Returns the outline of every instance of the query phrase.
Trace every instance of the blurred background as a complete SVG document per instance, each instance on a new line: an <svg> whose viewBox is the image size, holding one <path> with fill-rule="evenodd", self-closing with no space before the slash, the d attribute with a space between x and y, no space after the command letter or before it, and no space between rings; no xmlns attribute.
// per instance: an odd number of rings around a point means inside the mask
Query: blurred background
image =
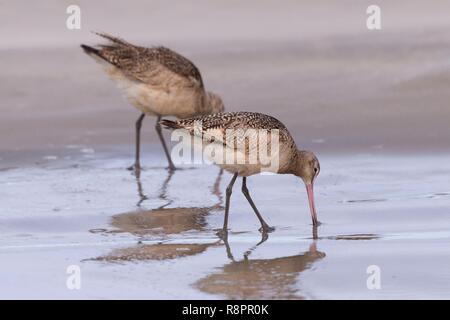
<svg viewBox="0 0 450 320"><path fill-rule="evenodd" d="M449 298L450 194L448 174L450 170L450 1L351 0L329 1L210 0L156 1L0 0L0 298L137 299L305 299ZM248 180L252 196L265 219L276 229L263 244L258 223L241 191L235 189L231 206L229 243L217 238L216 232L223 222L223 192L231 176L212 165L167 172L166 161L154 129L154 118L143 121L142 176L124 169L132 163L134 152L134 125L139 113L126 101L104 70L82 51L79 44L105 43L91 31L106 32L141 46L164 45L191 59L200 68L207 89L221 94L228 111L258 111L278 117L289 128L300 148L313 150L321 161L321 173L314 186L319 219L324 224L312 229L303 183L291 175L257 175ZM367 7L374 4L381 8L381 30L366 29ZM67 268L73 264L82 270L82 291L67 288ZM81 30L69 30L66 25L68 5L78 5L81 10ZM374 265L381 269L381 290L368 288L368 266Z"/></svg>
<svg viewBox="0 0 450 320"><path fill-rule="evenodd" d="M79 46L81 42L91 45L104 41L90 31L107 32L142 46L164 45L188 57L200 68L207 88L221 94L228 110L245 110L269 113L283 121L294 135L299 146L321 152L345 152L350 149L365 152L433 152L448 151L450 146L450 107L450 36L449 1L376 1L381 8L381 30L368 30L366 26L366 8L374 1L272 1L262 0L238 1L234 0L196 1L69 1L53 0L33 1L2 1L0 7L0 154L4 161L44 149L76 144L91 145L97 148L126 145L132 147L134 122L138 114L121 95L99 66L83 53ZM73 3L81 7L81 30L66 29L67 7ZM150 120L144 127L146 141L157 141Z"/></svg>

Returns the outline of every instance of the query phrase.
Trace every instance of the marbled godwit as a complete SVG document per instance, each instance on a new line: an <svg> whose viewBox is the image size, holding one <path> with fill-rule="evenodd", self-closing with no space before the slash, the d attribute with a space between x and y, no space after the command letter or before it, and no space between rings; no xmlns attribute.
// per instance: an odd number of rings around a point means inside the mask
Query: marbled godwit
<svg viewBox="0 0 450 320"><path fill-rule="evenodd" d="M168 128L175 129L185 129L193 136L201 139L206 143L211 143L210 137L214 136L213 142L225 152L238 153L244 153L245 159L249 159L252 153L259 153L258 143L237 145L234 139L230 140L226 136L231 131L237 141L247 139L247 130L265 130L269 133L273 130L278 130L279 141L278 142L279 150L275 155L278 161L278 165L274 173L283 174L292 174L301 178L306 186L312 221L314 226L319 224L314 203L313 184L320 171L320 166L317 158L312 152L298 149L294 140L285 126L278 120L265 114L249 112L229 112L197 117L176 121L162 120L161 124ZM227 232L228 218L232 188L238 176L242 176L242 191L255 213L261 224L261 231L265 232L272 230L261 216L250 195L246 184L248 176L261 172L263 165L258 157L258 162L253 164L247 163L215 163L233 174L232 178L226 190L225 214L222 234ZM266 143L271 144L271 139ZM272 148L268 144L267 149Z"/></svg>
<svg viewBox="0 0 450 320"><path fill-rule="evenodd" d="M179 54L165 47L157 47L147 48L133 45L123 40L107 34L96 33L102 37L107 39L111 42L106 45L100 45L98 49L82 44L81 46L87 54L94 58L104 66L108 74L118 85L133 106L142 112L135 124L136 138L135 164L128 169L140 170L140 132L144 116L156 116L157 120L155 128L164 149L169 165L169 169L175 169L162 134L159 122L163 116L174 116L178 118L185 118L222 112L224 108L221 98L214 93L205 91L204 84L199 70L191 61Z"/></svg>

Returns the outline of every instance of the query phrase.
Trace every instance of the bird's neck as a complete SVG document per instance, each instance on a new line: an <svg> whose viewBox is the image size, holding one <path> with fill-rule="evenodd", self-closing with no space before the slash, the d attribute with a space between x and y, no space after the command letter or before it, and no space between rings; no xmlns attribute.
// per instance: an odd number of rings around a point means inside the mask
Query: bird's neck
<svg viewBox="0 0 450 320"><path fill-rule="evenodd" d="M284 173L288 174L292 174L298 176L301 171L301 168L305 165L306 159L306 151L297 149L296 152L295 150L291 159L290 164Z"/></svg>

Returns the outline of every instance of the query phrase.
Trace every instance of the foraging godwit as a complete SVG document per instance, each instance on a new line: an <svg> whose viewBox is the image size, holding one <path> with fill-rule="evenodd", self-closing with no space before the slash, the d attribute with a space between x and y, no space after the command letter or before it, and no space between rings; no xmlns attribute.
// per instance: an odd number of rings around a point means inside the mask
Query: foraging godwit
<svg viewBox="0 0 450 320"><path fill-rule="evenodd" d="M163 147L171 170L175 169L162 134L159 122L163 116L174 116L178 118L185 118L222 112L224 108L221 98L214 93L205 91L203 81L199 70L191 61L179 54L165 47L156 47L148 48L136 46L116 37L107 34L97 33L101 37L108 39L110 43L106 45L100 45L98 49L82 44L81 46L87 54L94 58L104 66L109 76L117 83L133 106L142 112L135 124L136 138L135 164L128 169L140 170L140 132L144 116L156 116L157 120L155 128Z"/></svg>
<svg viewBox="0 0 450 320"><path fill-rule="evenodd" d="M244 154L246 160L251 158L252 153L258 154L261 142L240 144L236 144L235 141L256 141L249 138L248 132L262 130L273 132L277 131L278 137L278 152L273 155L277 158L278 164L273 172L280 174L292 174L301 178L306 186L312 220L314 227L319 224L314 203L313 184L320 171L320 166L317 158L312 152L298 149L294 140L285 126L278 120L265 114L249 112L229 112L197 117L175 121L162 120L161 124L168 128L175 129L185 129L193 136L201 139L205 143L212 143L216 145L215 153L227 152ZM233 174L232 178L226 190L225 214L222 234L227 232L228 218L232 188L238 176L242 176L242 192L253 209L261 224L261 231L266 232L272 230L264 220L255 205L249 193L247 186L247 177L260 172L264 165L257 156L257 162L251 163L247 161L239 163L215 163ZM272 145L272 140L267 140L267 149L276 148ZM233 139L226 139L231 134L233 135ZM235 155L230 158L235 160Z"/></svg>

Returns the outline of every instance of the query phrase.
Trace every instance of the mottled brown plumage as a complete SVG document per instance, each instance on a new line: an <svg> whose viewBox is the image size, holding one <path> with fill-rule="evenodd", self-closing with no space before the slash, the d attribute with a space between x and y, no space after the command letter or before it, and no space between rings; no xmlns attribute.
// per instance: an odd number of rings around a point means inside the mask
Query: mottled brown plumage
<svg viewBox="0 0 450 320"><path fill-rule="evenodd" d="M203 81L200 73L198 69L191 61L179 54L167 48L161 46L148 48L134 45L123 40L106 34L98 33L97 34L109 40L113 43L109 45L100 45L99 56L120 69L128 75L137 79L143 82L152 82L152 69L156 69L159 64L167 68L171 71L189 79L196 85L203 87Z"/></svg>
<svg viewBox="0 0 450 320"><path fill-rule="evenodd" d="M240 130L255 129L257 130L262 129L269 130L276 129L280 130L280 137L282 141L291 142L295 144L286 127L280 121L273 117L262 113L239 111L241 112L234 112L220 113L204 116L199 116L181 120L176 123L181 127L187 129L193 128L195 123L201 121L204 135L210 130L220 129L221 130L231 129Z"/></svg>
<svg viewBox="0 0 450 320"><path fill-rule="evenodd" d="M173 122L163 120L162 123L168 127L185 129L189 131L191 135L200 137L208 143L213 141L220 143L236 152L243 153L243 157L249 159L252 153L257 154L259 151L257 142L259 137L257 130L266 130L268 133L267 140L270 142L270 134L276 129L279 136L280 155L275 154L280 160L277 173L283 173L288 170L292 161L296 160L297 152L297 148L294 141L287 128L278 120L271 116L259 113L251 112L231 112L227 113L221 113L205 116L200 116ZM247 165L237 164L238 165L230 164L221 165L224 169L233 173L238 172L240 176L248 176L260 172L263 166L261 163L255 164L248 163ZM268 149L268 153L272 150L269 142Z"/></svg>
<svg viewBox="0 0 450 320"><path fill-rule="evenodd" d="M320 170L319 161L312 152L298 149L287 128L276 118L261 113L249 112L231 112L197 117L176 121L162 120L161 124L167 128L187 130L190 135L202 139L203 144L213 143L217 145L214 151L215 158L212 159L217 165L234 174L227 191L226 220L223 225L226 231L229 202L232 187L238 175L243 177L243 191L261 222L263 230L268 230L268 226L261 217L249 195L246 185L246 177L259 173L263 170L281 174L292 174L301 178L306 185L311 211L314 226L318 224L313 197L313 183ZM270 164L265 163L261 157L262 147L270 154ZM263 140L254 137L268 131L267 139ZM237 161L230 163L224 159L245 159L245 163ZM227 153L234 154L227 158ZM272 136L280 138L272 140ZM228 140L228 134L233 138ZM263 147L262 143L268 144Z"/></svg>

